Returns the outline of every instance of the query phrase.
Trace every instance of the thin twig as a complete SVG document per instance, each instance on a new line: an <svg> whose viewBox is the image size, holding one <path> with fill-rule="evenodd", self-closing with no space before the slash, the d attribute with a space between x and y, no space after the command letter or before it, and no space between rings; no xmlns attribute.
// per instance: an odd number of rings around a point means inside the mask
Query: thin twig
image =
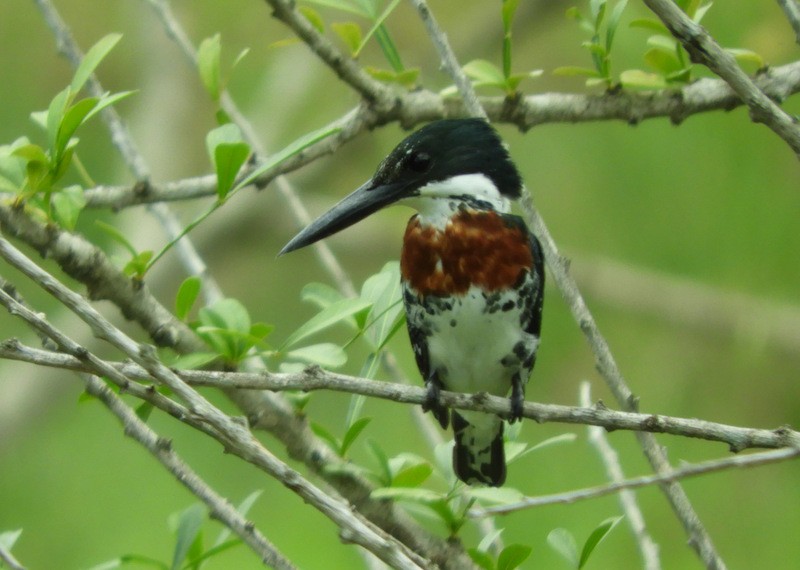
<svg viewBox="0 0 800 570"><path fill-rule="evenodd" d="M159 382L167 386L186 403L190 413L200 416L220 433L222 442L228 450L271 475L337 524L348 541L356 543L366 548L388 563L399 568L429 568L426 560L352 510L348 504L326 494L268 451L241 422L226 415L199 394L156 358L152 348L135 342L103 317L79 295L67 288L31 261L5 239L0 237L0 256L61 302L89 326L97 337L106 340L142 367Z"/></svg>
<svg viewBox="0 0 800 570"><path fill-rule="evenodd" d="M277 395L266 391L241 391L233 389L225 392L247 416L252 428L267 430L283 443L290 455L323 478L352 503L357 510L413 548L443 567L468 568L471 560L459 544L441 539L426 532L401 509L369 497L375 485L353 472L342 469L331 475L331 466L343 465L343 460L313 434L305 420L297 415L292 407ZM180 353L201 352L207 348L190 329L154 298L144 283L130 278L117 269L102 251L82 237L32 219L23 210L0 203L0 227L35 249L44 257L55 261L66 273L87 286L90 298L94 300L110 300L128 318L134 320L160 345L170 347Z"/></svg>
<svg viewBox="0 0 800 570"><path fill-rule="evenodd" d="M797 0L778 0L778 3L783 10L795 34L796 43L800 44L800 7L797 2Z"/></svg>
<svg viewBox="0 0 800 570"><path fill-rule="evenodd" d="M455 55L444 32L439 26L434 16L430 10L425 0L409 0L417 11L440 58L441 63L445 71L453 80L470 116L488 120L487 114L480 103L470 80L464 72Z"/></svg>
<svg viewBox="0 0 800 570"><path fill-rule="evenodd" d="M146 0L154 9L168 36L172 38L194 69L198 67L198 55L196 50L183 27L174 16L169 3L163 0ZM241 130L245 139L258 157L263 157L266 153L253 125L247 120L226 90L220 96L220 105L228 116ZM320 241L313 245L322 266L326 269L345 296L352 296L356 293L352 282L325 241ZM286 201L298 225L304 226L311 222L311 217L287 178L281 174L276 174L275 181L279 192ZM352 111L336 123L335 127L343 123L348 126L359 118ZM258 168L257 163L251 168Z"/></svg>
<svg viewBox="0 0 800 570"><path fill-rule="evenodd" d="M21 564L13 555L10 551L4 548L3 545L0 545L0 562L1 562L0 566L4 565L8 567L9 570L26 570L26 567Z"/></svg>
<svg viewBox="0 0 800 570"><path fill-rule="evenodd" d="M690 477L717 472L733 468L748 468L786 461L800 457L800 448L787 448L756 453L748 455L736 456L693 464L652 475L648 475L629 479L616 483L561 493L528 498L516 503L471 511L469 516L476 517L503 515L521 510L556 504L570 504L583 500L591 499L615 493L625 489L634 489L652 485L673 482Z"/></svg>
<svg viewBox="0 0 800 570"><path fill-rule="evenodd" d="M624 411L638 411L638 398L633 394L618 367L605 338L601 333L585 301L569 271L569 261L561 256L554 241L538 211L534 208L530 194L523 194L522 204L534 231L539 237L552 275L576 322L580 327L594 354L596 367ZM669 480L662 483L661 488L689 538L689 542L710 570L723 570L725 565L717 553L705 528L701 522L684 490L676 480ZM635 432L645 456L657 474L669 472L672 468L667 460L665 451L652 434L641 432Z"/></svg>
<svg viewBox="0 0 800 570"><path fill-rule="evenodd" d="M539 213L534 206L532 197L526 189L522 195L521 202L527 223L541 240L546 260L558 286L573 312L573 316L588 340L594 353L601 373L621 405L627 410L635 410L633 395L618 369L605 339L601 334L577 286L567 270L567 265L559 255L555 243ZM710 566L721 570L724 565L714 549L709 536L699 519L685 493L678 483L671 482L662 486L675 512L686 529L690 542L696 545L701 558L715 562ZM457 59L443 37L433 40L442 55L443 64L461 90L468 94L467 106L474 96L468 93L473 90L471 83L464 83L463 71L457 63ZM670 467L663 450L658 444L652 434L636 432L646 456L657 473L666 472ZM412 0L415 4L424 5L424 0ZM429 25L429 33L435 33L436 29ZM477 116L485 116L483 109ZM422 10L430 16L429 9Z"/></svg>
<svg viewBox="0 0 800 570"><path fill-rule="evenodd" d="M548 404L525 401L522 416L540 423L559 423L597 426L608 431L627 430L660 433L726 443L734 453L751 448L800 447L800 433L785 426L772 430L734 426L703 420L612 410L599 403L591 407ZM283 391L292 390L312 391L329 390L366 396L406 404L423 404L427 393L420 387L354 377L312 368L302 373L231 372L196 370L176 371L177 376L189 385L226 389ZM0 358L19 360L38 365L77 371L89 371L82 362L67 355L25 346L13 338L0 343ZM442 391L442 403L452 408L506 415L510 415L510 403L508 399L482 393L476 394ZM130 363L111 363L129 378L144 382L154 382L153 376L146 368Z"/></svg>
<svg viewBox="0 0 800 570"><path fill-rule="evenodd" d="M764 93L739 66L731 53L723 49L703 27L695 22L672 0L644 0L645 4L657 15L670 31L682 44L694 62L703 64L729 84L731 88L748 107L752 122L765 124L787 143L796 154L800 156L800 130L797 121Z"/></svg>
<svg viewBox="0 0 800 570"><path fill-rule="evenodd" d="M523 131L539 125L558 123L579 123L618 120L634 125L649 119L668 118L674 123L679 123L692 116L718 110L731 110L744 104L723 79L703 78L683 87L644 92L619 91L599 94L547 93L528 95L511 101L503 97L480 97L479 102L493 122L514 124ZM399 120L406 128L422 122L454 116L463 116L468 112L460 99L443 98L425 89L398 95L398 108L379 113L364 106L356 107L327 126L342 128L338 134L311 145L303 153L282 163L259 178L257 184L262 187L282 174L293 171L337 150L346 143L377 125ZM216 178L212 174L158 184L152 182L148 185L103 185L85 190L87 208L110 208L116 210L153 202L182 201L214 196L216 192ZM800 90L800 61L763 70L753 79L756 85L772 99L783 100Z"/></svg>
<svg viewBox="0 0 800 570"><path fill-rule="evenodd" d="M633 491L629 489L624 489L619 492L618 498L626 520L630 527L642 558L643 566L646 570L660 570L661 566L658 545L647 531L644 518ZM596 426L591 426L587 429L589 443L594 447L600 457L611 483L619 483L624 480L624 476L618 455L609 442L603 429ZM580 388L580 405L584 407L591 407L590 383L583 381Z"/></svg>
<svg viewBox="0 0 800 570"><path fill-rule="evenodd" d="M288 570L295 568L258 530L230 505L226 499L219 495L196 474L174 451L169 440L161 437L149 427L94 374L108 377L124 391L133 385L123 372L98 358L85 348L79 345L48 322L45 318L26 307L4 290L0 288L0 303L12 314L22 319L39 333L50 338L64 351L84 364L91 373L81 375L88 392L102 401L122 422L125 434L133 438L154 455L175 478L206 504L212 515L237 534L267 565Z"/></svg>
<svg viewBox="0 0 800 570"><path fill-rule="evenodd" d="M107 106L100 114L110 133L112 142L137 181L136 188L148 187L150 183L150 172L143 155L139 151L131 134L113 106ZM38 6L55 37L59 49L76 69L79 66L84 56L69 29L50 0L34 0ZM191 275L197 274L203 276L203 292L208 297L220 297L219 288L193 244L188 238L182 237L174 246L182 263ZM165 203L149 203L146 208L159 222L167 233L171 241L182 234L182 226L175 215ZM105 91L96 76L92 73L85 86L94 97L101 97Z"/></svg>

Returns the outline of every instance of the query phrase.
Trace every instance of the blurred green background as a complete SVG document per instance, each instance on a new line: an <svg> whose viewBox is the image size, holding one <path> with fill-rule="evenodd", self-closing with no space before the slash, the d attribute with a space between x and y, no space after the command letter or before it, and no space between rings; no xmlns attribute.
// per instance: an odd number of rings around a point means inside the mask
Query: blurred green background
<svg viewBox="0 0 800 570"><path fill-rule="evenodd" d="M677 127L660 118L632 127L620 122L545 125L523 135L509 127L500 127L550 229L585 288L588 302L644 411L764 428L800 424L800 345L796 344L800 301L800 194L797 159L783 141L739 110L693 116ZM69 374L0 361L0 531L24 528L14 554L31 568L82 569L129 552L170 560L172 541L166 518L195 501L143 449L124 437L118 424L97 402L78 403L82 384ZM139 91L118 106L158 183L210 172L203 137L215 125L213 104L146 2L62 0L56 3L84 50L110 31L125 35L98 72L106 89ZM174 10L196 44L219 31L228 62L244 47L251 50L233 76L230 91L271 151L334 119L357 104L358 98L300 44L272 47L291 33L273 19L265 2L174 1ZM191 235L227 295L242 300L255 320L276 324L276 343L313 314L314 308L299 301L299 290L308 281L330 282L310 250L276 260L276 253L296 230L286 204L272 186L260 192L244 191ZM800 557L800 466L796 462L743 471L731 471L686 481L684 487L730 568L796 568ZM215 488L236 503L257 488L265 491L250 513L260 530L302 568L349 568L363 564L355 548L340 545L333 524L271 480L174 421L155 413L150 421ZM43 109L72 76L33 2L0 2L0 145L25 135L42 140L28 113ZM579 28L563 14L575 1L522 1L514 30L515 69L545 69L543 77L522 85L526 92L585 92L582 79L552 76L555 66L590 64ZM542 349L528 392L530 401L576 404L581 380L591 380L593 396L615 405L594 368L592 355L554 287L547 291ZM534 496L603 483L605 474L581 427L525 423L521 438L534 443L567 431L578 434L577 442L534 454L511 466L508 484ZM290 180L315 216L367 178L380 159L405 135L397 125L358 137L335 154L291 175ZM740 0L715 5L703 22L725 46L750 48L774 66L796 60L799 49L777 3ZM582 542L601 520L619 513L615 496L568 506L552 506L499 519L507 543L520 542L534 547L526 568L567 568L545 542L552 528L566 527ZM357 284L397 256L401 233L409 212L399 208L383 212L328 241ZM433 3L433 7L463 63L478 56L500 63L499 3ZM388 23L408 66L420 66L423 86L437 91L449 83L412 8L402 1ZM649 487L638 493L649 529L660 546L664 569L700 568L661 492ZM647 283L672 283L677 278L716 298L742 301L721 327L704 315L685 320L679 296L674 309L654 310L634 300L659 294ZM405 406L369 400L364 413L375 418L365 433L391 454L409 451L432 457ZM80 133L80 155L93 179L102 184L133 183L99 120ZM159 248L165 237L143 208L84 214L80 230L97 237L92 221L99 217L119 225L140 249ZM626 25L647 11L633 1L623 17L613 64L616 71L641 67L647 34ZM588 566L595 568L633 568L641 566L634 542L623 523L598 550ZM726 456L725 445L661 436L673 464ZM31 303L91 347L88 331L2 265ZM312 419L340 432L349 399L342 394L317 393L308 408ZM166 258L147 279L151 289L169 306L184 275L174 258ZM649 472L631 433L609 434L630 476ZM241 546L208 568L257 568L260 563ZM391 346L410 379L418 378L404 333ZM36 340L6 314L0 316L1 335ZM205 206L196 202L175 207L187 221ZM386 67L372 45L362 56L364 63ZM364 355L356 351L344 371L357 374ZM618 280L631 273L651 280L634 280L629 295ZM355 460L371 463L361 441L353 452ZM343 13L322 12L327 22L348 20ZM108 316L122 320L112 306L98 305ZM477 533L469 527L463 537L472 545ZM784 106L794 113L800 108L795 97ZM283 455L279 445L265 437L269 449ZM220 527L208 523L211 538Z"/></svg>

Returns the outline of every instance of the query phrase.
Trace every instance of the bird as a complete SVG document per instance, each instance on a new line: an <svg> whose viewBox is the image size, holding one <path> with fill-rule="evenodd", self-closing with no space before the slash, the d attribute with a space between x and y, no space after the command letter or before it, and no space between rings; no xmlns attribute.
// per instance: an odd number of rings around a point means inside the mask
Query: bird
<svg viewBox="0 0 800 570"><path fill-rule="evenodd" d="M510 213L511 202L521 197L523 180L499 134L487 121L479 118L443 119L426 124L399 143L380 164L371 178L292 238L278 255L305 247L349 227L386 206L400 204L417 210L406 225L400 257L400 271L408 334L426 391L422 410L430 411L445 430L452 419L454 437L453 468L456 477L469 485L499 487L505 482L504 417L477 411L449 410L441 401L441 390L465 393L486 393L510 399L509 423L522 419L526 385L533 369L539 347L544 293L544 259L541 244L521 217Z"/></svg>

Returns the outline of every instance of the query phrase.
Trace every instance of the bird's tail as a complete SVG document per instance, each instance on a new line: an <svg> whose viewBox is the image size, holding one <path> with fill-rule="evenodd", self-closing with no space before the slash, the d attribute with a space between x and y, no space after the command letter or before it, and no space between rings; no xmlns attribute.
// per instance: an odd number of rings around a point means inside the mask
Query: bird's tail
<svg viewBox="0 0 800 570"><path fill-rule="evenodd" d="M452 417L455 441L453 453L453 466L456 477L468 484L479 484L497 487L504 483L506 476L506 470L503 437L504 423L498 416L476 412L453 412Z"/></svg>

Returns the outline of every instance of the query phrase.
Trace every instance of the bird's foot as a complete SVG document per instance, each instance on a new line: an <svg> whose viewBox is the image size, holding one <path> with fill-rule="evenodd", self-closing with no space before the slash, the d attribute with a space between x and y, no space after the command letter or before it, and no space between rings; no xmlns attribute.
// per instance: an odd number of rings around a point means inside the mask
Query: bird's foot
<svg viewBox="0 0 800 570"><path fill-rule="evenodd" d="M425 381L427 391L425 400L422 406L424 412L430 411L439 423L443 429L447 429L449 422L449 410L442 404L440 399L441 385L438 380L432 378Z"/></svg>

